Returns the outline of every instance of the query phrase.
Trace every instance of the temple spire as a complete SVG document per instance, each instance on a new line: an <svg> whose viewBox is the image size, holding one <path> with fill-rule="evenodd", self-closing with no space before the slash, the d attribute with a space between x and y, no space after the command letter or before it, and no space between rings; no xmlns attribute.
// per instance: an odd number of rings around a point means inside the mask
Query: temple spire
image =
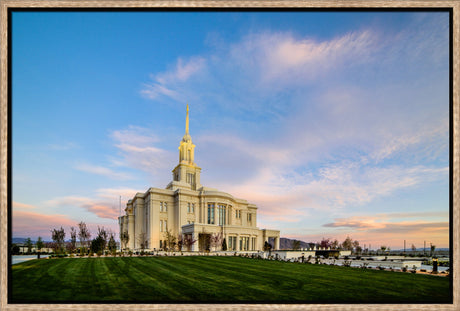
<svg viewBox="0 0 460 311"><path fill-rule="evenodd" d="M185 133L186 135L189 134L189 107L187 103L186 118L186 133Z"/></svg>
<svg viewBox="0 0 460 311"><path fill-rule="evenodd" d="M186 120L185 133L183 139L184 142L188 142L189 140L191 143L191 137L189 133L189 107L187 103Z"/></svg>

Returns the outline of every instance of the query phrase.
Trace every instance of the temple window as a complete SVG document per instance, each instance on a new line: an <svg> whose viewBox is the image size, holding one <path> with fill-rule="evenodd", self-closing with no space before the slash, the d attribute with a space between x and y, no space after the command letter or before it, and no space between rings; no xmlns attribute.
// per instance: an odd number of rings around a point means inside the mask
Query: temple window
<svg viewBox="0 0 460 311"><path fill-rule="evenodd" d="M208 218L207 223L209 224L213 224L215 223L214 218L214 213L215 211L214 204L208 204Z"/></svg>

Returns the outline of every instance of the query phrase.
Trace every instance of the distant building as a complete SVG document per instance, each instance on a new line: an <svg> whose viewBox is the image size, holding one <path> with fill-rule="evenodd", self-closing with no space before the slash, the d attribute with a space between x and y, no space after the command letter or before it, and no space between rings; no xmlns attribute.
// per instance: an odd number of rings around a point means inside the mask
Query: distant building
<svg viewBox="0 0 460 311"><path fill-rule="evenodd" d="M220 235L225 239L227 250L238 251L262 250L265 242L270 240L274 249L279 249L280 231L261 229L257 228L257 206L242 199L238 199L227 193L202 186L200 180L201 169L194 161L194 151L195 147L189 133L189 108L187 104L185 134L180 142L179 151L179 163L172 171L172 180L165 189L155 188L149 188L145 193L137 193L132 199L128 201L125 210L126 214L119 217L120 234L127 231L129 238L127 248L134 250L139 250L142 242L147 250L164 249L167 242L167 230L176 237L182 234L197 241L190 247L192 251L210 249L210 237ZM219 245L216 250L222 249Z"/></svg>

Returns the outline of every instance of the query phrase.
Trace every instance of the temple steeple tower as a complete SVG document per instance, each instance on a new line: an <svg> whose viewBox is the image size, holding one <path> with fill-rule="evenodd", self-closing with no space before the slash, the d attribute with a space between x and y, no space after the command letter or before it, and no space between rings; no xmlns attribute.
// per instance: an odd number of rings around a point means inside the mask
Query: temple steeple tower
<svg viewBox="0 0 460 311"><path fill-rule="evenodd" d="M185 136L184 134L183 141L186 142L191 141L191 137L189 133L189 107L187 103L186 119Z"/></svg>
<svg viewBox="0 0 460 311"><path fill-rule="evenodd" d="M195 166L194 159L194 150L195 146L192 142L191 135L190 137L189 130L189 108L187 103L186 122L186 124L185 133L179 147L179 163L182 163L191 165Z"/></svg>
<svg viewBox="0 0 460 311"><path fill-rule="evenodd" d="M174 168L173 173L173 181L166 187L169 189L184 188L188 189L195 190L201 187L200 182L200 173L201 169L195 164L194 159L194 152L195 146L192 142L192 139L189 132L189 107L187 103L186 117L185 128L185 133L180 143L179 150L179 164Z"/></svg>

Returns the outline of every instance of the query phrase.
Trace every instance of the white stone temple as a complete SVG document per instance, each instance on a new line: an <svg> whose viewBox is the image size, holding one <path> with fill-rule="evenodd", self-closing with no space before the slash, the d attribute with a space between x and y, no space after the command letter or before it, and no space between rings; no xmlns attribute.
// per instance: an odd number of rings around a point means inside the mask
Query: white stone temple
<svg viewBox="0 0 460 311"><path fill-rule="evenodd" d="M185 132L179 147L179 163L172 171L172 181L163 189L153 187L142 193L137 193L127 204L124 215L119 217L120 235L124 232L128 233L129 240L125 247L135 251L143 248L147 250L159 250L166 249L168 233L178 239L179 237L192 239L197 241L188 248L192 251L217 250L222 250L222 244L226 245L228 251L250 251L263 250L264 244L270 241L273 249L279 249L280 231L276 230L258 229L257 224L257 206L243 199L235 198L230 194L202 186L200 180L201 168L195 163L194 154L195 147L189 133L189 108L187 104ZM222 242L216 247L212 248L210 244L211 238L219 235Z"/></svg>

